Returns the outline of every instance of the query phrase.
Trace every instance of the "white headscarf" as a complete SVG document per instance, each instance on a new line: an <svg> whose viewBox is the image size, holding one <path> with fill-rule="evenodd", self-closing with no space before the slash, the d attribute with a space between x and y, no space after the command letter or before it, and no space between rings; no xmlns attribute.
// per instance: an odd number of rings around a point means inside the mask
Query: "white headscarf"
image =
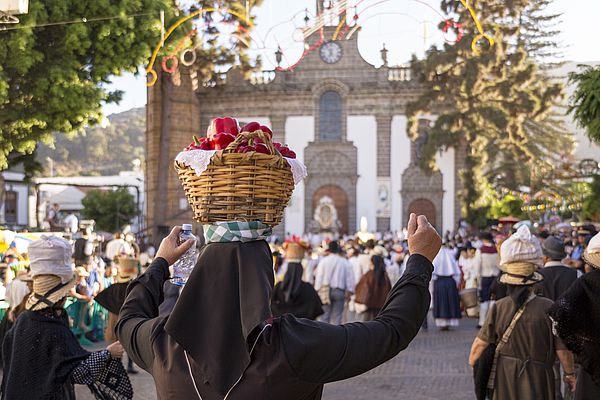
<svg viewBox="0 0 600 400"><path fill-rule="evenodd" d="M43 235L40 239L32 242L28 248L28 254L30 262L31 276L34 277L38 275L55 275L61 278L63 284L68 282L73 278L74 272L74 266L72 262L72 250L69 242L61 238L54 236L47 236Z"/></svg>
<svg viewBox="0 0 600 400"><path fill-rule="evenodd" d="M532 234L527 226L523 224L516 232L503 242L500 251L500 265L517 262L528 262L539 266L543 266L543 255L540 241Z"/></svg>
<svg viewBox="0 0 600 400"><path fill-rule="evenodd" d="M433 263L434 268L433 275L438 276L453 276L456 280L456 277L460 278L460 269L455 259L454 254L454 250L446 247L442 247L436 257L434 258Z"/></svg>

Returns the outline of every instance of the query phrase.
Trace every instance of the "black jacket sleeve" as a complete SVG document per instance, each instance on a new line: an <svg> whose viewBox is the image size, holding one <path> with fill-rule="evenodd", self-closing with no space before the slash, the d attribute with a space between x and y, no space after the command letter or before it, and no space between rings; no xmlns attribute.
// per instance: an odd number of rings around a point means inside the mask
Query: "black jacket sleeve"
<svg viewBox="0 0 600 400"><path fill-rule="evenodd" d="M119 314L119 319L115 328L117 337L127 352L140 367L151 373L152 365L154 356L152 346L152 334L163 318L158 317L158 308L163 299L163 284L169 277L168 262L162 258L156 258L145 273L130 283L127 290L127 296Z"/></svg>
<svg viewBox="0 0 600 400"><path fill-rule="evenodd" d="M296 318L288 314L281 318L281 342L290 367L299 378L305 381L316 383L325 383L344 379L361 374L379 365L393 357L406 348L419 331L430 305L430 295L428 287L433 269L431 262L421 255L412 255L408 261L406 272L393 288L389 295L384 307L374 321L350 323L338 326Z"/></svg>

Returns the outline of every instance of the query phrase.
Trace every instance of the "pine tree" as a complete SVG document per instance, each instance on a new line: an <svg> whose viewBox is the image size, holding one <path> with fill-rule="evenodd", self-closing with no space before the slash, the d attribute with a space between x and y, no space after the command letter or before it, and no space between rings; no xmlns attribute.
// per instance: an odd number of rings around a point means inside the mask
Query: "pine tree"
<svg viewBox="0 0 600 400"><path fill-rule="evenodd" d="M459 2L443 0L441 8L449 17L462 24L464 31L463 39L455 44L444 44L443 48L432 47L423 60L412 59L412 68L422 86L422 95L408 107L409 132L414 138L417 134L417 120L421 114L438 114L424 150L424 167L433 167L435 154L438 150L453 146L463 153L465 160L465 170L460 173L462 188L460 195L465 216L472 221L478 213L477 209L481 204L481 196L487 183L500 184L513 188L531 183L531 176L535 171L551 168L561 151L570 151L571 139L558 123L552 112L562 96L562 86L544 74L527 50L536 43L523 33L520 26L527 7L535 0L521 0L507 1L495 0L470 2L486 33L495 40L492 46L484 37L476 43L478 52L472 50L472 40L480 34L470 14ZM545 45L536 49L541 52Z"/></svg>

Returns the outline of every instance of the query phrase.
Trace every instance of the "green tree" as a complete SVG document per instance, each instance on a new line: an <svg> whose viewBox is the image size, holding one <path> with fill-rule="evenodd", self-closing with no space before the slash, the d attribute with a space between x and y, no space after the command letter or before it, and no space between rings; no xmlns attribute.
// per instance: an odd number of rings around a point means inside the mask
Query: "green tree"
<svg viewBox="0 0 600 400"><path fill-rule="evenodd" d="M112 77L125 71L137 72L138 67L146 64L161 35L160 10L165 11L166 28L183 16L173 0L134 0L122 1L100 0L91 1L69 0L29 0L29 14L20 16L20 23L0 32L0 170L8 166L7 157L11 152L32 153L39 141L52 143L54 132L73 133L86 126L93 126L101 120L102 103L117 102L123 94L119 91L108 91L106 87ZM219 30L216 26L208 25L204 29L205 46L199 46L198 69L200 76L210 76L216 65L241 61L248 67L249 60L242 52L243 44L218 43ZM225 7L246 14L245 1L224 0L195 2L198 7ZM167 52L179 42L179 38L192 28L190 22L177 32L162 50ZM55 24L55 22L80 21L83 23ZM260 4L261 0L248 2L253 7ZM212 19L212 15L202 14L206 21ZM239 22L247 28L247 23Z"/></svg>
<svg viewBox="0 0 600 400"><path fill-rule="evenodd" d="M462 40L455 44L445 44L442 48L432 47L423 60L413 59L411 64L414 73L422 86L422 95L408 106L409 132L413 138L418 135L418 120L421 115L434 113L438 115L423 150L422 166L433 167L436 151L455 145L465 158L465 168L461 173L463 214L471 221L480 217L481 197L488 183L492 183L497 190L502 185L514 190L520 185L529 184L538 171L550 169L559 159L562 152L571 152L572 140L554 114L553 109L559 104L562 94L562 86L549 78L526 52L532 41L527 35L520 35L524 13L533 0L507 1L469 1L487 34L496 40L492 46L484 38L478 41L479 54L472 50L472 41L479 33L468 10L458 1L443 0L440 6L450 19L460 22L465 30Z"/></svg>
<svg viewBox="0 0 600 400"><path fill-rule="evenodd" d="M593 68L592 66L580 65L581 71L569 73L570 82L576 83L577 87L570 100L569 113L573 114L574 118L580 126L586 129L587 136L596 143L600 143L600 67Z"/></svg>
<svg viewBox="0 0 600 400"><path fill-rule="evenodd" d="M592 181L588 186L587 196L583 202L582 212L582 216L584 220L589 220L598 221L600 218L600 175L594 175Z"/></svg>
<svg viewBox="0 0 600 400"><path fill-rule="evenodd" d="M95 220L97 229L112 232L119 230L124 226L130 223L138 213L135 201L133 197L126 188L120 188L113 191L92 190L81 200L84 207L82 214L84 218Z"/></svg>
<svg viewBox="0 0 600 400"><path fill-rule="evenodd" d="M525 214L522 210L523 205L523 201L518 198L511 195L505 195L505 196L498 198L494 201L493 201L489 210L489 217L494 219L498 219L504 217L511 216L519 218L525 217Z"/></svg>

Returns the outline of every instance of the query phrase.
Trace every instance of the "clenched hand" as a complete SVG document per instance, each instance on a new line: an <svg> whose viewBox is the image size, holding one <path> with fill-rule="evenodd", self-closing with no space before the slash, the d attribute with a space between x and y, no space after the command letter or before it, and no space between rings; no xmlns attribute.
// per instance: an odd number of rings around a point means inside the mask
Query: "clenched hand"
<svg viewBox="0 0 600 400"><path fill-rule="evenodd" d="M424 215L418 215L411 213L408 224L408 246L410 254L419 254L427 258L431 263L441 248L442 241L440 236Z"/></svg>

